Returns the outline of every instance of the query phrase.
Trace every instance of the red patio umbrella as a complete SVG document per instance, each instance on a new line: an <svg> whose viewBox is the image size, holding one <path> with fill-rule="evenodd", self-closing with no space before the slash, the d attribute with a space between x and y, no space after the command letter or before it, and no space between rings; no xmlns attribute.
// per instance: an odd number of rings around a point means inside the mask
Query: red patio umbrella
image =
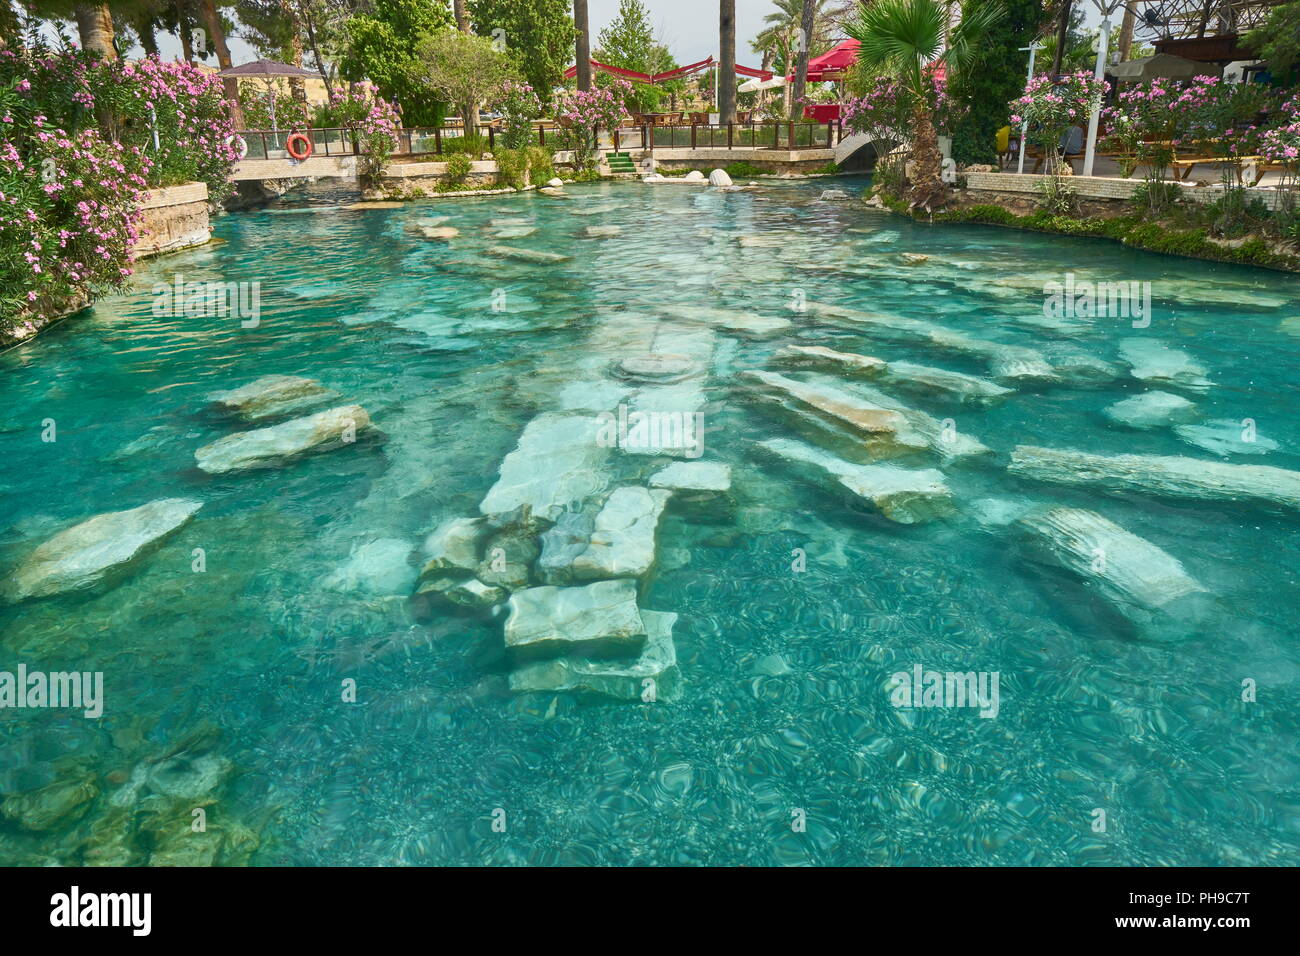
<svg viewBox="0 0 1300 956"><path fill-rule="evenodd" d="M809 60L807 78L808 82L820 82L841 78L845 71L856 61L860 44L856 39L846 39L825 53ZM789 82L794 82L794 73L787 77Z"/></svg>

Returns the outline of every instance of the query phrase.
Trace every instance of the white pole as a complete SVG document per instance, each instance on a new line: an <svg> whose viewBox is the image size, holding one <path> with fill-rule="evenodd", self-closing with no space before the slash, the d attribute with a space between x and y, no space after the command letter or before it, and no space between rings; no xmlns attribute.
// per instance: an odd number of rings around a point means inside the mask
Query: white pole
<svg viewBox="0 0 1300 956"><path fill-rule="evenodd" d="M1092 176L1094 166L1101 100L1100 96L1091 104L1083 172L1083 176ZM1111 27L1108 11L1101 22L1094 78L1100 83L1104 83L1104 75L1108 52L1108 44Z"/></svg>
<svg viewBox="0 0 1300 956"><path fill-rule="evenodd" d="M1026 118L1022 123L1020 142L1018 152L1018 173L1023 175L1025 154L1027 143L1027 135L1028 123ZM1036 43L1031 43L1028 47L1018 49L1029 51L1026 90L1033 78L1036 51L1042 47Z"/></svg>

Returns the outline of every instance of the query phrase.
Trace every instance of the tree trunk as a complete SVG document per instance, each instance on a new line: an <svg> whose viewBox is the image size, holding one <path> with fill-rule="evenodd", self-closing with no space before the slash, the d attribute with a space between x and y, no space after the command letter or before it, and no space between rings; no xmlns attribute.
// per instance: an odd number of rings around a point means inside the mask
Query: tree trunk
<svg viewBox="0 0 1300 956"><path fill-rule="evenodd" d="M792 85L788 82L782 85L783 115L788 117L791 113L792 107ZM791 59L791 50L789 44L786 44L783 50L783 62L788 70Z"/></svg>
<svg viewBox="0 0 1300 956"><path fill-rule="evenodd" d="M590 32L587 0L574 0L574 21L576 33L576 72L577 89L581 91L590 91L592 84L590 60Z"/></svg>
<svg viewBox="0 0 1300 956"><path fill-rule="evenodd" d="M288 63L301 68L303 57L303 49L298 19L290 0L279 0L279 15L292 26L288 50ZM292 100L297 103L307 103L307 96L304 77L289 77L289 84Z"/></svg>
<svg viewBox="0 0 1300 956"><path fill-rule="evenodd" d="M159 52L154 26L153 16L147 12L142 12L136 20L135 27L141 45L146 56L158 56Z"/></svg>
<svg viewBox="0 0 1300 956"><path fill-rule="evenodd" d="M913 109L913 136L912 159L914 166L914 174L908 196L910 205L933 211L944 206L948 194L942 180L942 157L939 149L937 135L929 106L918 100Z"/></svg>
<svg viewBox="0 0 1300 956"><path fill-rule="evenodd" d="M798 52L791 108L789 118L796 119L795 112L800 110L800 105L805 95L810 50L815 22L815 12L816 0L803 0Z"/></svg>
<svg viewBox="0 0 1300 956"><path fill-rule="evenodd" d="M114 37L114 29L111 14L107 5L82 4L75 7L74 12L82 47L85 51L98 54L102 58L108 60L117 60L117 54L113 43Z"/></svg>
<svg viewBox="0 0 1300 956"><path fill-rule="evenodd" d="M320 52L314 29L314 23L311 17L310 10L306 5L304 0L298 0L300 15L305 26L312 51L319 72L325 85L328 97L332 100L333 96L333 87Z"/></svg>
<svg viewBox="0 0 1300 956"><path fill-rule="evenodd" d="M182 49L183 60L187 65L194 66L194 54L191 35L192 23L188 12L187 5L183 0L177 0L177 29Z"/></svg>
<svg viewBox="0 0 1300 956"><path fill-rule="evenodd" d="M719 32L720 44L718 81L719 85L719 123L724 124L735 122L736 117L736 92L735 51L736 35L735 0L719 0Z"/></svg>
<svg viewBox="0 0 1300 956"><path fill-rule="evenodd" d="M460 34L471 35L472 31L466 0L453 0L454 17ZM464 107L462 115L466 136L476 132L481 121L479 104L475 102Z"/></svg>
<svg viewBox="0 0 1300 956"><path fill-rule="evenodd" d="M1053 60L1052 75L1056 76L1060 74L1067 38L1072 4L1070 0L1064 0L1062 7L1058 24L1056 48Z"/></svg>
<svg viewBox="0 0 1300 956"><path fill-rule="evenodd" d="M216 5L215 0L200 0L201 13L221 69L228 69L233 65ZM239 103L239 95L238 80L234 77L223 77L223 85L226 99L229 105L236 130L244 128L244 119Z"/></svg>
<svg viewBox="0 0 1300 956"><path fill-rule="evenodd" d="M1129 60L1132 44L1135 21L1135 14L1132 7L1126 5L1122 19L1120 37L1118 43L1118 49L1121 62Z"/></svg>

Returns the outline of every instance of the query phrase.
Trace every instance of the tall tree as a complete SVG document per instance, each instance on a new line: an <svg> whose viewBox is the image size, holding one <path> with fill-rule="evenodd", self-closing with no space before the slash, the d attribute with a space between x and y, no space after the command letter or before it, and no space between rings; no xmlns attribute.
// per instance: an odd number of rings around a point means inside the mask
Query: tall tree
<svg viewBox="0 0 1300 956"><path fill-rule="evenodd" d="M382 96L400 106L404 122L410 126L435 126L442 122L445 101L429 83L416 52L420 44L434 34L447 33L453 25L451 10L444 0L372 0L365 11L348 17L344 24L346 43L340 63L340 72L344 78L353 81L368 79L374 82Z"/></svg>
<svg viewBox="0 0 1300 956"><path fill-rule="evenodd" d="M419 73L427 83L459 108L466 125L467 132L474 128L470 120L482 105L500 92L507 81L517 78L512 63L488 38L448 31L436 31L424 38L417 47L416 52Z"/></svg>
<svg viewBox="0 0 1300 956"><path fill-rule="evenodd" d="M797 61L789 116L795 119L805 94L807 79L809 55L814 33L817 0L803 0L800 28L798 38Z"/></svg>
<svg viewBox="0 0 1300 956"><path fill-rule="evenodd" d="M966 104L966 108L951 130L953 159L960 163L993 164L997 162L997 131L1008 124L1011 113L1010 104L1022 91L1025 83L1028 53L1022 49L1050 22L1050 15L1043 7L1042 0L1001 0L1006 14L999 27L983 40L985 55L980 69L962 71L949 80L948 89L950 100ZM963 8L971 6L972 0L967 0Z"/></svg>
<svg viewBox="0 0 1300 956"><path fill-rule="evenodd" d="M996 0L968 3L959 26L948 29L948 12L939 0L877 0L869 5L864 1L857 18L846 26L846 32L860 43L858 62L863 70L896 77L908 102L912 118L912 158L915 168L908 197L911 205L930 211L942 207L948 196L942 180L942 161L935 124L934 69L943 66L951 82L952 75L973 67L982 58L983 46L994 27L1001 21L1005 13Z"/></svg>
<svg viewBox="0 0 1300 956"><path fill-rule="evenodd" d="M735 0L719 0L719 40L720 44L718 81L719 85L719 122L725 124L734 122L736 117L735 41L736 35Z"/></svg>
<svg viewBox="0 0 1300 956"><path fill-rule="evenodd" d="M595 56L599 61L615 67L650 74L657 72L664 62L662 47L657 43L651 24L648 10L640 0L620 0L619 12L607 27L599 33ZM658 105L662 91L651 84L636 83L627 99L628 106L635 111L653 111Z"/></svg>
<svg viewBox="0 0 1300 956"><path fill-rule="evenodd" d="M587 0L573 0L576 59L576 78L578 91L590 91L592 83L590 60L590 30Z"/></svg>
<svg viewBox="0 0 1300 956"><path fill-rule="evenodd" d="M233 64L226 38L224 26L218 7L218 0L199 0L199 7L207 37L217 57L219 68L229 69ZM224 96L231 109L236 128L243 128L244 122L242 111L239 105L239 93L238 80L233 77L223 77Z"/></svg>
<svg viewBox="0 0 1300 956"><path fill-rule="evenodd" d="M542 101L548 104L555 88L563 85L565 71L574 56L575 46L574 22L570 14L570 0L469 0L468 7L475 31L480 35L500 37L505 46L505 51Z"/></svg>

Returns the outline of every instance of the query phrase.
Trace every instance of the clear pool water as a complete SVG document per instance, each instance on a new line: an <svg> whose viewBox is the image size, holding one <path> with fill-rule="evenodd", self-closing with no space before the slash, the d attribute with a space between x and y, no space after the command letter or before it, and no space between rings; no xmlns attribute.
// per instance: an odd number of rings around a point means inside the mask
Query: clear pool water
<svg viewBox="0 0 1300 956"><path fill-rule="evenodd" d="M890 344L789 308L799 297L927 319L983 338L1047 349L1069 347L1114 362L1122 339L1140 334L1190 352L1215 384L1193 398L1209 419L1252 419L1277 450L1228 460L1300 468L1300 415L1295 400L1300 280L1282 274L1148 255L1111 244L973 227L926 227L817 197L829 184L859 193L863 179L731 192L634 184L574 186L563 203L532 195L365 210L255 210L221 218L213 246L144 264L131 288L0 358L0 561L7 568L68 523L168 496L199 497L206 505L191 523L101 594L0 608L0 668L103 670L108 702L100 721L49 711L0 711L0 792L20 794L82 772L100 791L80 818L33 835L0 821L0 856L11 862L80 862L115 825L106 810L130 773L206 725L218 728L217 750L234 768L207 812L258 832L252 864L1293 864L1300 859L1296 515L1240 505L1100 495L1013 479L1001 467L1015 445L1216 458L1166 430L1123 430L1100 413L1141 384L1025 391L992 410L956 412L961 427L998 452L994 465L949 471L961 514L917 528L890 524L753 457L749 441L789 433L757 410L735 381L785 343L816 345L983 374L960 357ZM736 520L719 526L670 512L659 529L660 569L640 603L674 613L684 692L677 703L634 706L507 692L500 619L412 615L405 564L347 570L357 547L415 548L443 518L473 514L523 427L615 345L600 330L629 313L655 318L665 302L794 316L794 330L761 340L720 333L708 387L706 456L734 466ZM1000 532L971 520L970 503L991 496L1087 506L1172 553L1219 601L1212 627L1160 645L1118 627L1085 588L1061 575L1033 574ZM212 478L194 469L194 449L232 430L205 408L205 394L277 373L314 377L368 410L384 436L276 469ZM1042 330L1042 282L1078 278L1151 282L1154 321L1139 333L1125 320L1093 320L1063 336ZM995 720L962 709L896 710L886 691L891 673L915 666L1001 673L1001 709ZM261 322L155 316L152 286L185 281L261 282ZM570 262L535 266L481 255L493 243L568 253ZM422 239L419 223L443 215L461 234L449 244ZM533 235L498 240L491 219L527 219ZM617 238L582 238L594 223L621 225ZM907 402L943 418L946 406L910 395ZM358 683L356 704L339 700L346 677ZM192 549L205 549L206 572L192 571ZM57 442L41 442L44 420L57 423ZM793 549L807 552L806 571L791 571ZM1257 682L1257 701L1241 701L1245 678Z"/></svg>

